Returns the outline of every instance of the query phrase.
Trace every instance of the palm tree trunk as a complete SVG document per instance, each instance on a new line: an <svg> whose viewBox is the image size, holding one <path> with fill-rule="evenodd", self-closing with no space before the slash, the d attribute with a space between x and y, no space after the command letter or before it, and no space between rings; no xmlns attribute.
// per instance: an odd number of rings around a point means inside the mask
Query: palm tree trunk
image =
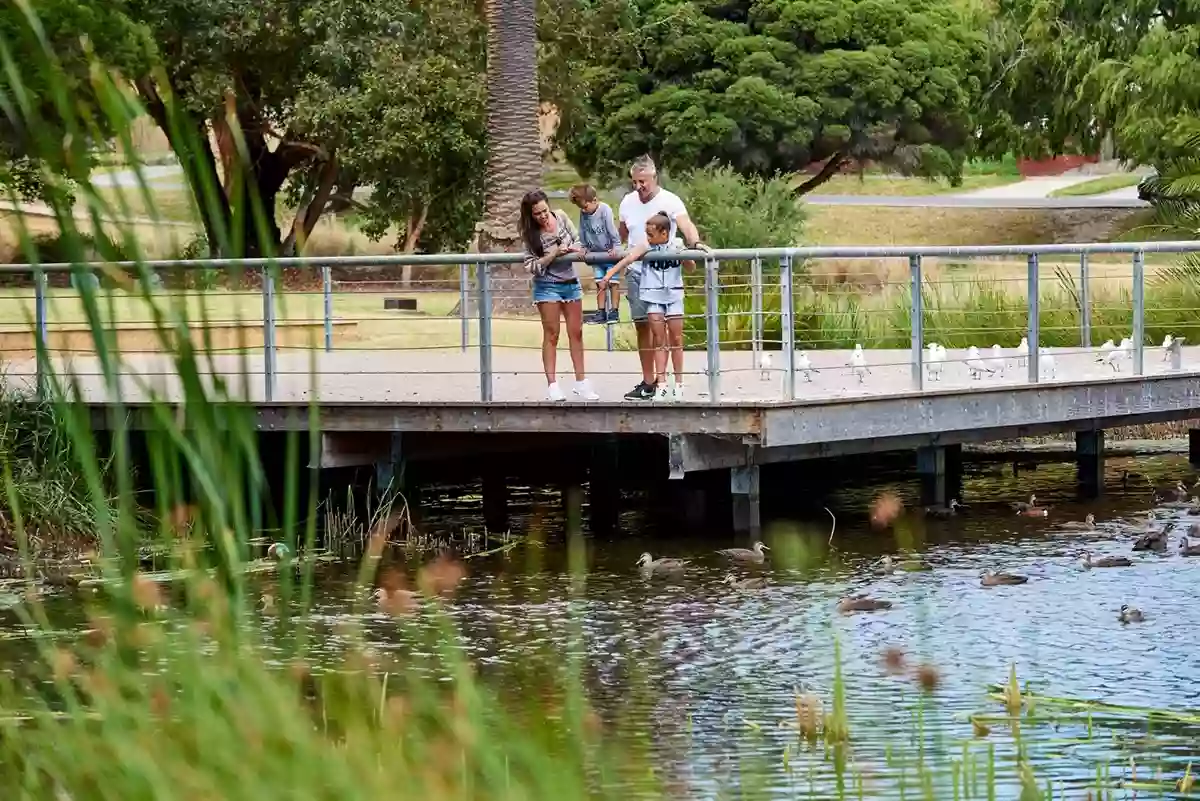
<svg viewBox="0 0 1200 801"><path fill-rule="evenodd" d="M516 244L516 227L520 198L540 184L542 168L538 121L539 115L536 43L536 18L537 0L486 0L485 7L488 26L487 84L488 88L487 123L489 153L486 166L484 219L479 229L481 251L511 250Z"/></svg>

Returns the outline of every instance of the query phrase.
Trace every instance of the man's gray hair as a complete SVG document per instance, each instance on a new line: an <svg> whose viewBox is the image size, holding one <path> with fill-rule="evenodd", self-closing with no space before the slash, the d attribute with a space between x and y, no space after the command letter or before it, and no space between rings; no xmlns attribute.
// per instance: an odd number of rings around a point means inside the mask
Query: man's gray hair
<svg viewBox="0 0 1200 801"><path fill-rule="evenodd" d="M652 175L657 175L656 165L652 158L648 155L643 155L634 160L630 168L630 174L641 173L646 173Z"/></svg>

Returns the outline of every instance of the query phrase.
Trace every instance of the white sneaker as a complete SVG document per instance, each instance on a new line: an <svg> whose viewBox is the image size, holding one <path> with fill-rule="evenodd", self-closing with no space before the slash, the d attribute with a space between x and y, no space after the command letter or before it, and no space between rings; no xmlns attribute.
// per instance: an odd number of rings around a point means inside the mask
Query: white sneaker
<svg viewBox="0 0 1200 801"><path fill-rule="evenodd" d="M595 392L589 380L584 378L584 380L575 382L573 389L573 394L580 397L585 400L590 401L596 401L600 399L599 394Z"/></svg>
<svg viewBox="0 0 1200 801"><path fill-rule="evenodd" d="M673 384L672 395L672 399L675 401L682 401L684 398L684 385L677 382Z"/></svg>
<svg viewBox="0 0 1200 801"><path fill-rule="evenodd" d="M547 386L547 399L556 402L565 401L566 397L559 385L558 382L553 382Z"/></svg>
<svg viewBox="0 0 1200 801"><path fill-rule="evenodd" d="M654 401L661 402L670 401L671 397L666 384L662 383L657 385L653 399Z"/></svg>

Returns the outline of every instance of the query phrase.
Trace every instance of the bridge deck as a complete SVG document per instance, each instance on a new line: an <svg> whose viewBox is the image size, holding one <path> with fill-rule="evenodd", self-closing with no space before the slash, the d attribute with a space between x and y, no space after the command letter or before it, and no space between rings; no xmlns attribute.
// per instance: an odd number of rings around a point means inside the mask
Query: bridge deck
<svg viewBox="0 0 1200 801"><path fill-rule="evenodd" d="M263 400L262 356L214 356L214 369L257 405L260 426L269 430L307 426L298 409L318 397L324 431L417 431L589 433L641 433L719 436L773 450L779 459L911 447L932 442L973 442L1011 436L1200 417L1200 348L1184 348L1182 371L1171 372L1157 347L1146 349L1144 376L1134 376L1127 360L1118 374L1084 350L1055 352L1056 376L1030 385L1026 370L1010 358L1006 374L970 379L962 351L951 351L941 381L927 382L925 391L913 390L908 350L870 350L865 353L872 371L861 384L849 370L847 351L809 351L816 372L808 382L798 374L796 400L784 400L779 352L769 373L755 369L750 352L721 352L721 404L708 401L704 352L686 353L688 401L679 405L624 402L621 395L639 379L635 353L587 352L588 373L603 400L588 404L575 398L558 405L544 400L545 384L537 351L496 349L493 359L494 402L480 402L477 350L280 352L273 401ZM158 355L128 355L121 383L124 400L135 405L149 399L148 387L169 401L180 391L168 360ZM58 369L78 374L84 399L99 409L111 404L94 357L57 359ZM10 364L9 376L32 380L33 363ZM570 390L570 359L565 351L558 355L564 390Z"/></svg>

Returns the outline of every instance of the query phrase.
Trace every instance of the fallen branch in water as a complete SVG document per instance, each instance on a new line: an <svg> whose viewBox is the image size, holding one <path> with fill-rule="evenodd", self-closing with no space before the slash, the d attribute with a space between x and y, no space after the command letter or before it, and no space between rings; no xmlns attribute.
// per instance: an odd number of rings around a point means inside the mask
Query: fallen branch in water
<svg viewBox="0 0 1200 801"><path fill-rule="evenodd" d="M831 545L835 530L836 530L836 518L832 512L828 507L823 507L827 512L830 516L832 520L832 524L830 533L827 541L827 545Z"/></svg>

